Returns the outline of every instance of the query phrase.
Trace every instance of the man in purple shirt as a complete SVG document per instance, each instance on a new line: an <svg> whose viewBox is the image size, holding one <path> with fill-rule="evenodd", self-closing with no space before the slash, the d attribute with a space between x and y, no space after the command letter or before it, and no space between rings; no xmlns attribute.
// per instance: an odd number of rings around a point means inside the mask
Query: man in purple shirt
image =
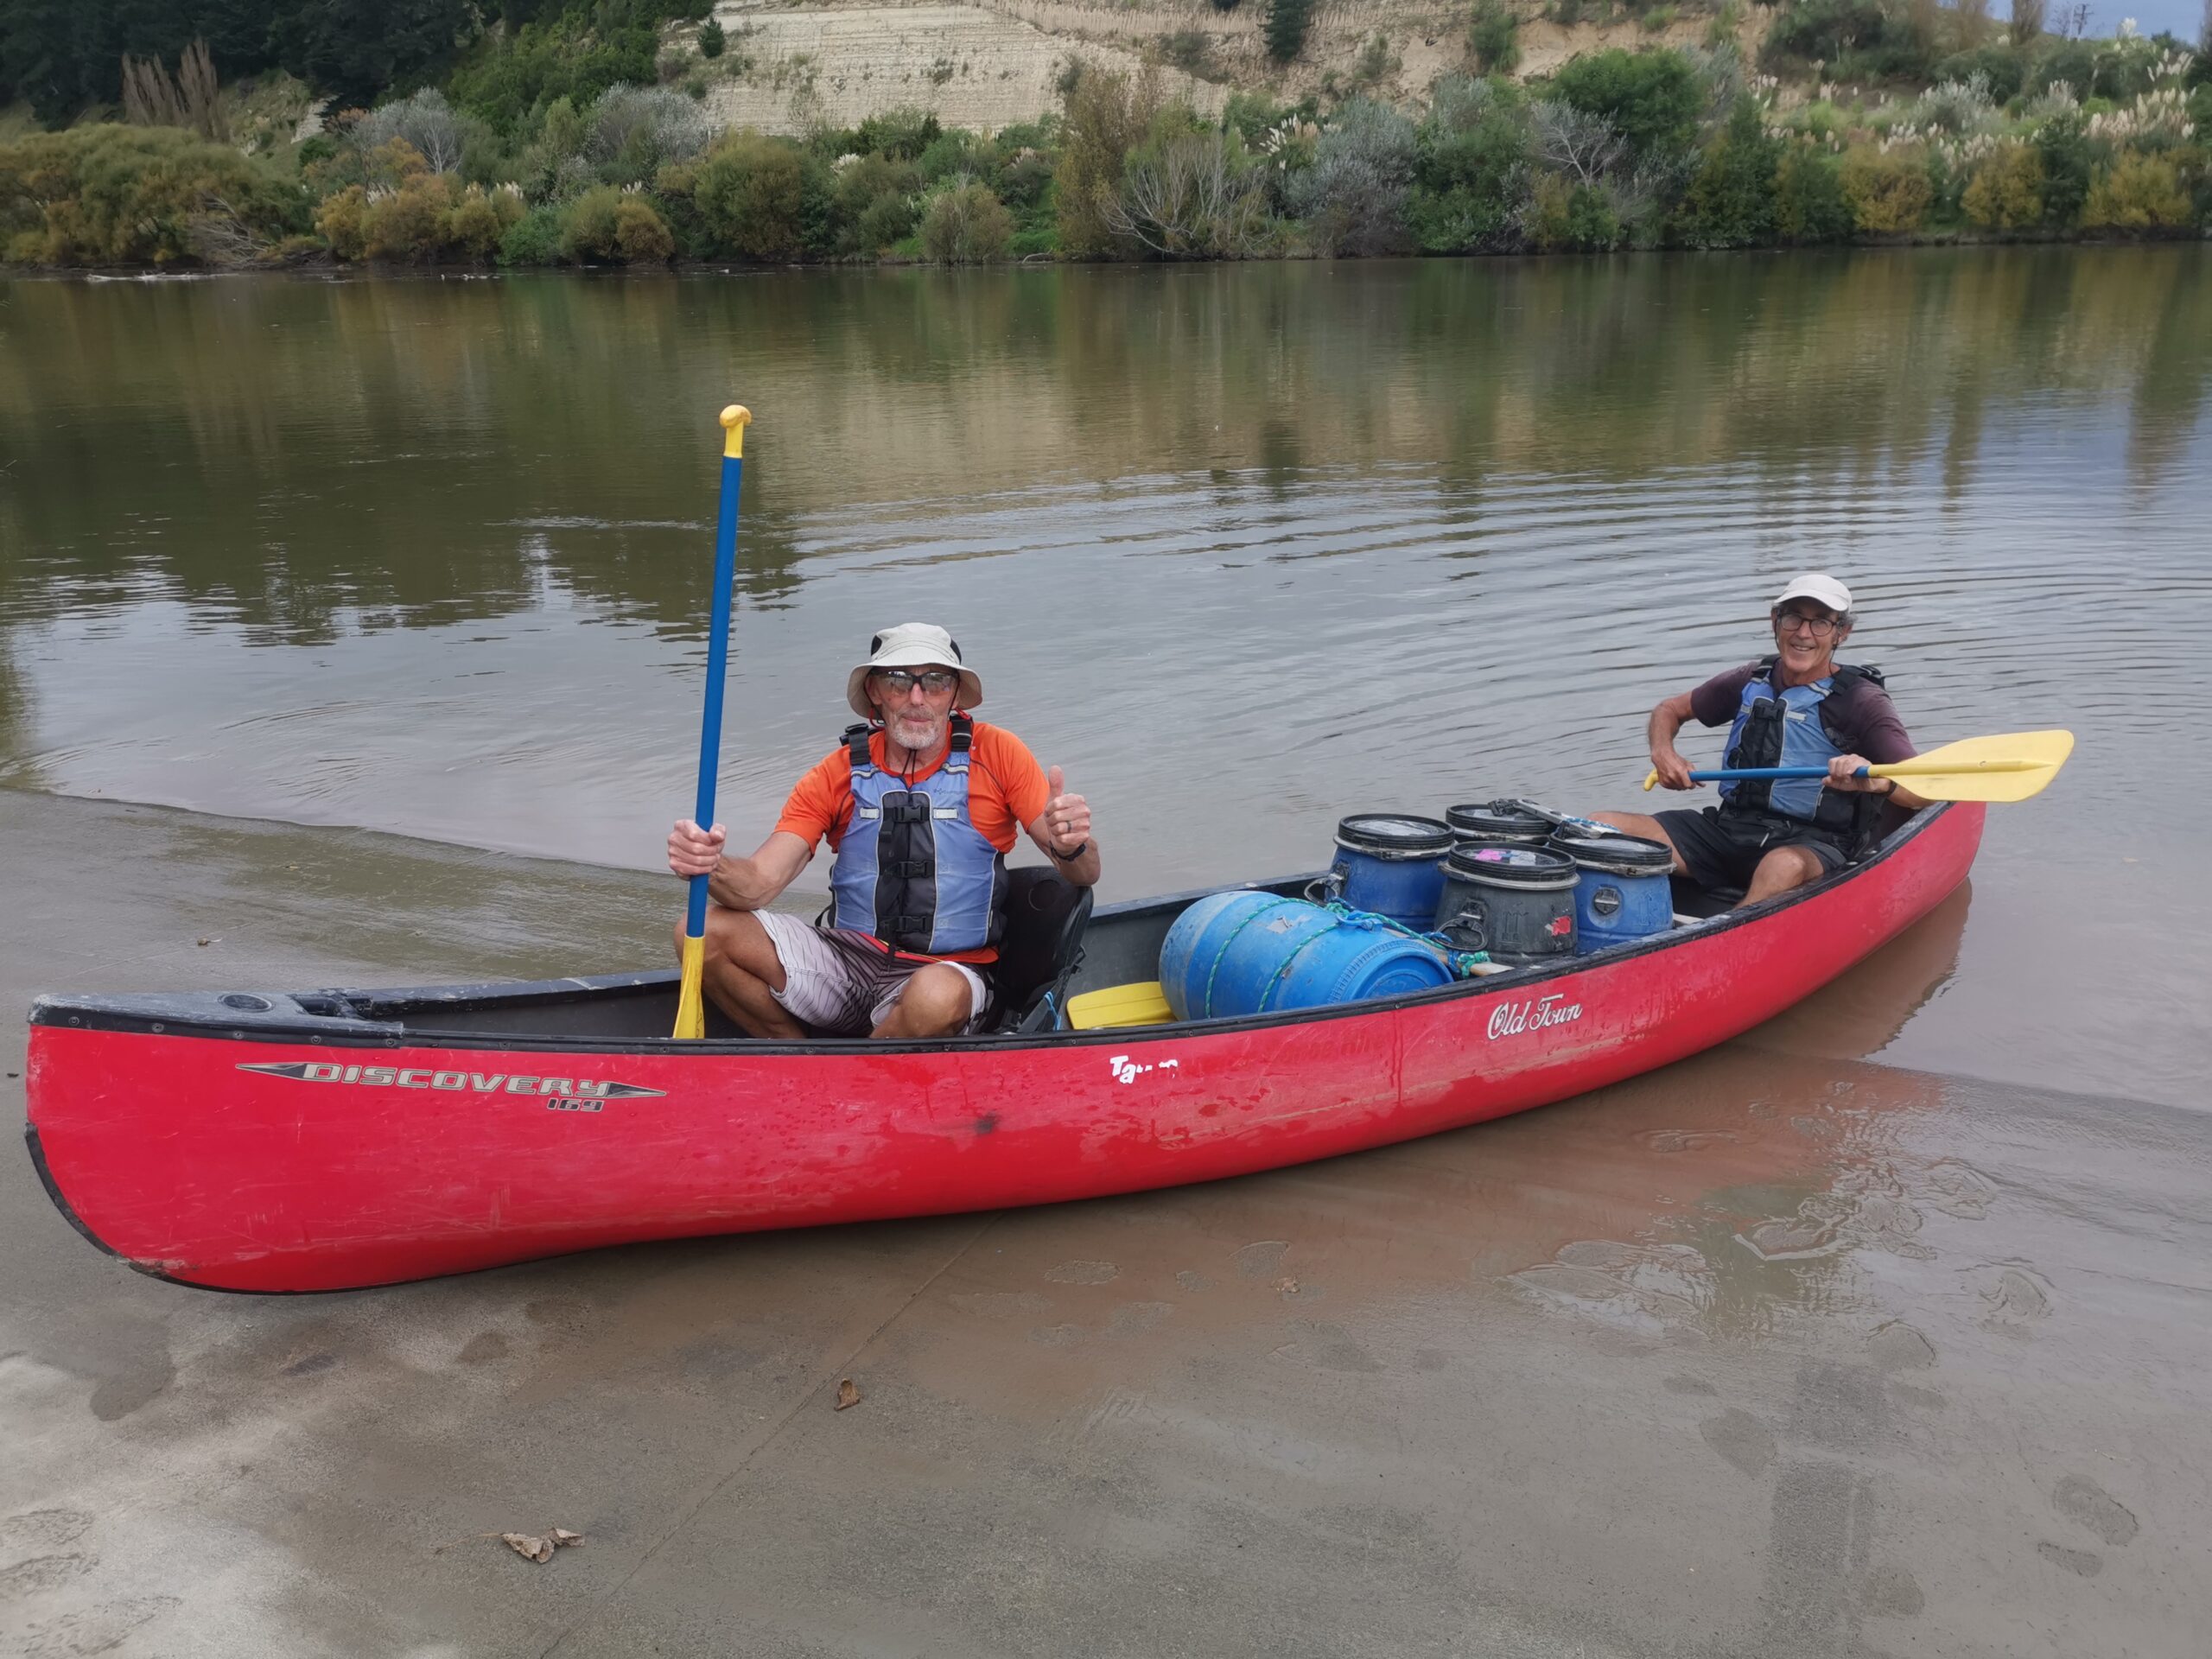
<svg viewBox="0 0 2212 1659"><path fill-rule="evenodd" d="M1675 747L1675 734L1693 717L1707 727L1731 726L1723 764L1729 768L1824 765L1826 779L1724 783L1718 806L1644 814L1600 811L1596 819L1673 849L1675 871L1716 895L1742 892L1739 908L1761 902L1834 872L1872 842L1885 806L1910 813L1928 804L1892 779L1859 779L1859 767L1907 760L1916 753L1877 671L1834 661L1854 622L1849 589L1830 575L1808 573L1792 581L1770 609L1777 653L1719 676L1656 705L1648 726L1652 767L1668 790L1693 790L1690 763Z"/></svg>

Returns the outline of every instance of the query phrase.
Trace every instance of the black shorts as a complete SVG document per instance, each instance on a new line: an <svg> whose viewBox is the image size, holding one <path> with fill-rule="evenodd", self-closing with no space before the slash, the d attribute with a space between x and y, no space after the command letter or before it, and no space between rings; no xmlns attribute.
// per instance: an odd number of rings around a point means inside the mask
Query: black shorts
<svg viewBox="0 0 2212 1659"><path fill-rule="evenodd" d="M1675 809L1654 815L1685 865L1690 880L1707 893L1743 892L1748 887L1754 870L1765 854L1780 847L1803 846L1820 860L1823 876L1834 873L1847 861L1843 848L1832 838L1818 831L1764 815L1726 812L1718 806L1701 809Z"/></svg>

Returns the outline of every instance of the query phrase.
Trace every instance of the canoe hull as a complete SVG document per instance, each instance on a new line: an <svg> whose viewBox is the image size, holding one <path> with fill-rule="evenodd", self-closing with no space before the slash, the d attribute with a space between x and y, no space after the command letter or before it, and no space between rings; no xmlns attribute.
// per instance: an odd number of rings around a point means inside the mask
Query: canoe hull
<svg viewBox="0 0 2212 1659"><path fill-rule="evenodd" d="M1805 998L1935 906L1966 876L1982 831L1979 806L1936 811L1846 879L1777 905L1534 978L1516 975L1415 998L1294 1019L930 1046L589 1044L345 1030L323 1038L208 1028L120 1028L53 1001L35 1013L28 1071L31 1152L56 1203L88 1236L142 1269L190 1284L246 1291L319 1291L410 1281L620 1243L1042 1204L1220 1179L1324 1158L1477 1123L1600 1087L1722 1042Z"/></svg>

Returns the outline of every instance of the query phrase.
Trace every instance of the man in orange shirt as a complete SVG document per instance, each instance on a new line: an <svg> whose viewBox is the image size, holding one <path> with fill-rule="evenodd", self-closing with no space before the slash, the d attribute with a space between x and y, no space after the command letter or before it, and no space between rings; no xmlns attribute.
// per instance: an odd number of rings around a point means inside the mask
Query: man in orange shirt
<svg viewBox="0 0 2212 1659"><path fill-rule="evenodd" d="M764 1039L803 1039L809 1032L922 1039L980 1029L991 1010L990 965L1005 918L1005 858L1022 828L1071 883L1088 887L1102 869L1084 797L1065 792L1059 767L1047 773L1013 734L969 718L983 689L947 631L933 625L908 622L875 635L869 658L849 676L848 703L867 721L798 781L769 838L749 859L725 855L725 829L679 821L668 840L670 868L681 877L709 876L703 982L706 994L749 1034ZM825 836L833 849L831 925L823 928L766 909L807 866Z"/></svg>

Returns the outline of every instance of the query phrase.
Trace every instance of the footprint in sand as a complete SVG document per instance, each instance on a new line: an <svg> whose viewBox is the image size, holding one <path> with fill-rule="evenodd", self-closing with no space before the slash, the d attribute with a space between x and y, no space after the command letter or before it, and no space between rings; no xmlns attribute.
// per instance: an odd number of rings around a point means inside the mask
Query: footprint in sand
<svg viewBox="0 0 2212 1659"><path fill-rule="evenodd" d="M1710 1447L1739 1472L1754 1478L1763 1474L1774 1461L1777 1448L1773 1434L1758 1418L1739 1408L1732 1408L1700 1423L1700 1433Z"/></svg>
<svg viewBox="0 0 2212 1659"><path fill-rule="evenodd" d="M2136 1517L2094 1482L2084 1477L2071 1474L2060 1481L2052 1494L2052 1504L2058 1513L2094 1534L2108 1546L2125 1546L2135 1536L2139 1528Z"/></svg>
<svg viewBox="0 0 2212 1659"><path fill-rule="evenodd" d="M1986 1326L2024 1336L2051 1313L2055 1300L2049 1281L2030 1268L2019 1265L1990 1264L1978 1271L1984 1276L1979 1290L1986 1307L1982 1322Z"/></svg>

